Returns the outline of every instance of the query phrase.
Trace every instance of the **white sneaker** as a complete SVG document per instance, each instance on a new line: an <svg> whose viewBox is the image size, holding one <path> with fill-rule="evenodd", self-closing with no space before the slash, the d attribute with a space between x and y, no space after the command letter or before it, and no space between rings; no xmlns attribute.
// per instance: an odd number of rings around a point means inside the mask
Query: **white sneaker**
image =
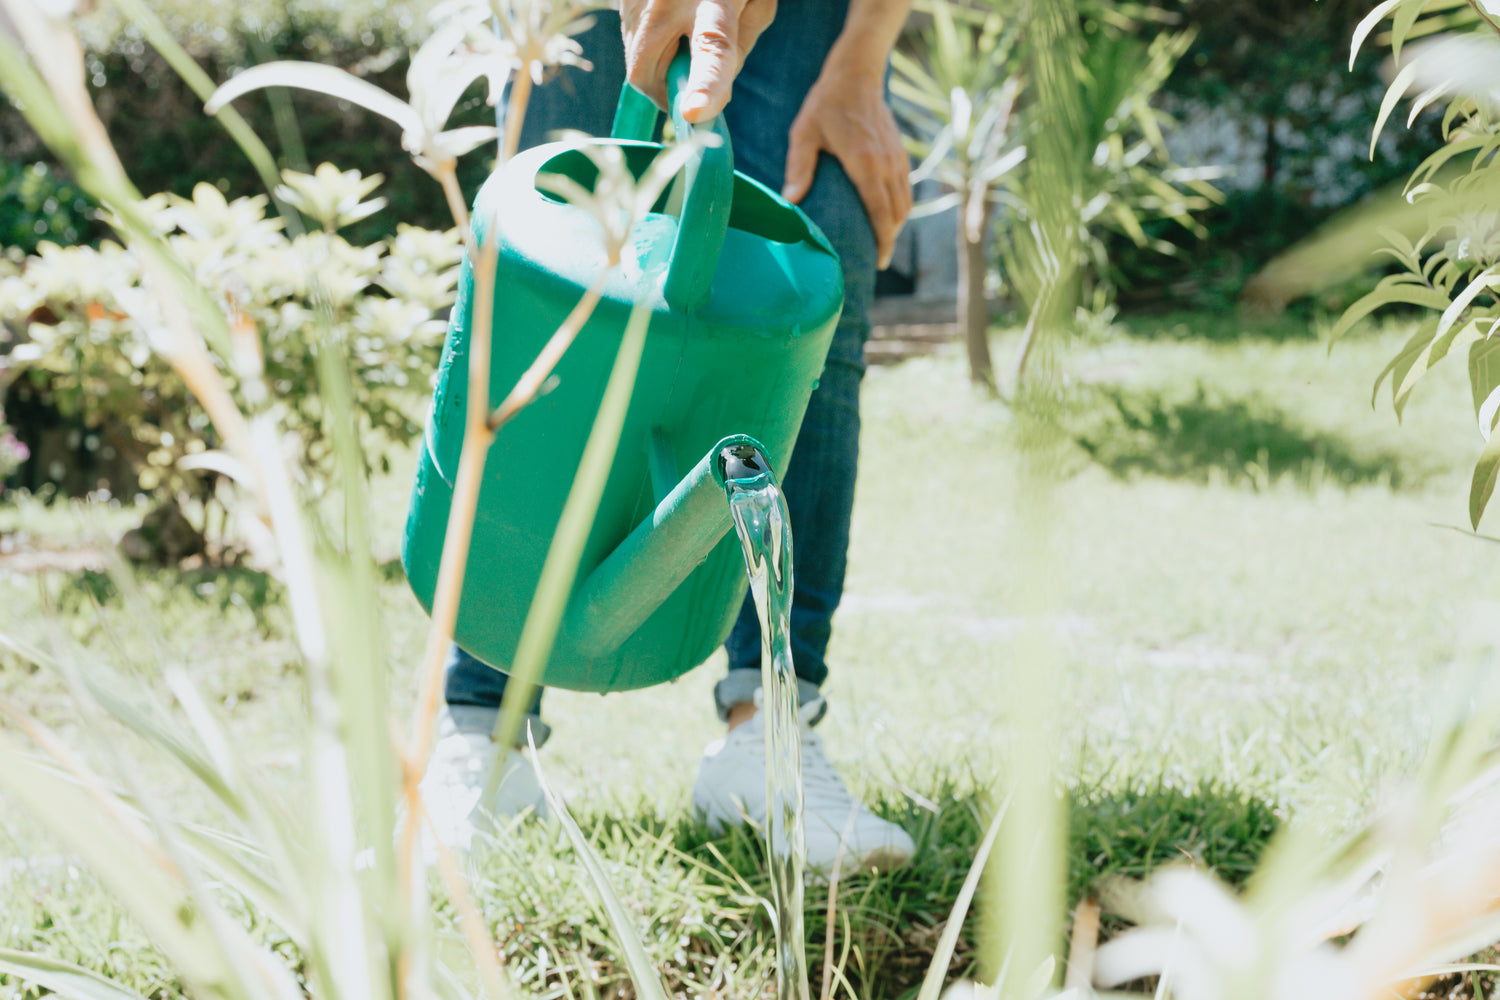
<svg viewBox="0 0 1500 1000"><path fill-rule="evenodd" d="M458 730L446 708L439 714L439 738L419 788L431 825L423 828L424 854L431 834L449 850L462 853L470 850L476 832L492 833L495 820L516 817L529 809L539 818L550 819L550 812L532 766L523 753L517 749L499 747L487 732Z"/></svg>
<svg viewBox="0 0 1500 1000"><path fill-rule="evenodd" d="M853 797L825 754L819 736L811 730L804 718L800 727L808 872L828 875L842 850L841 871L898 868L916 852L913 840L900 826L875 816ZM694 807L704 814L711 830L717 834L727 827L748 820L764 828L766 822L765 727L763 711L758 707L754 716L705 749L693 790Z"/></svg>

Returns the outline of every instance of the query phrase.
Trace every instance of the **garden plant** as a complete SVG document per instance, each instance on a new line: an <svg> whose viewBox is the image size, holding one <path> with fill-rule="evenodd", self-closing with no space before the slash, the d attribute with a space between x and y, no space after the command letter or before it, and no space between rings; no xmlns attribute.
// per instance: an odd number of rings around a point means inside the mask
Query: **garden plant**
<svg viewBox="0 0 1500 1000"><path fill-rule="evenodd" d="M0 83L110 218L129 280L100 290L102 315L55 324L60 342L86 338L95 324L140 324L148 359L202 406L200 463L230 480L245 537L284 588L306 708L300 781L290 794L244 763L234 736L191 673L166 654L156 668L171 704L154 702L148 684L61 643L50 649L0 633L7 655L61 675L95 728L120 726L164 757L209 800L211 818L181 815L126 762L107 775L42 719L1 700L0 784L114 895L165 960L152 986L127 987L79 962L35 951L0 950L0 971L28 988L88 1000L124 1000L150 993L204 997L509 998L521 989L547 996L599 995L592 956L609 952L628 973L609 982L615 996L693 995L763 989L766 956L740 970L727 942L754 923L758 894L727 861L759 850L748 836L710 843L603 826L591 842L559 796L550 796L569 850L548 833L503 830L494 850L523 855L533 879L494 887L439 850L433 887L418 867L422 775L485 447L497 428L539 397L591 304L586 297L518 386L488 386L489 246L465 246L479 277L468 424L443 572L408 727L398 727L377 592L363 439L379 422L361 422L359 322L414 293L408 277L441 302L453 244L438 233L408 234L430 251L375 296L364 293L378 264L407 251L348 251L365 269L325 271L345 284L306 289L310 348L297 380L276 376L275 324L289 303L257 305L231 269L202 276L188 236L238 253L239 241L287 241L260 201L146 199L134 190L86 96L83 52L65 13L21 0L0 0ZM1279 828L1268 808L1226 794L1184 821L1176 794L1061 798L1053 722L1064 712L1057 676L1063 545L1057 489L1070 460L1064 393L1052 379L1050 357L1080 303L1093 190L1076 144L1088 113L1074 69L1078 10L1061 0L1036 0L1024 13L1038 113L1066 124L1028 143L1027 232L1009 265L1031 290L1030 343L1042 359L1010 417L1019 464L1008 511L1025 580L1002 714L1013 747L1003 782L972 797L969 822L923 833L934 849L950 836L963 857L947 871L954 899L915 988L919 1000L935 1000L946 983L971 901L982 909L970 994L1021 998L1088 995L1095 987L1147 981L1154 994L1184 997L1385 996L1392 982L1442 972L1500 938L1493 904L1498 852L1493 733L1500 720L1500 691L1487 674L1475 680L1466 715L1439 727L1433 751L1392 814L1337 840L1312 825ZM469 233L455 160L498 135L445 130L447 109L478 78L526 80L573 50L559 32L580 26L575 9L514 2L453 10L413 61L410 101L377 94L335 71L271 64L221 91L216 107L259 86L316 86L364 103L401 124L407 149L442 183L462 234ZM644 328L638 320L622 344L528 622L520 680L536 679L623 421ZM601 180L593 190L557 189L598 218L611 261L688 154L679 147L636 178L618 157L595 154ZM369 179L339 167L283 176L277 197L321 226L301 238L328 251L341 224L369 210ZM850 902L834 877L823 900L823 996L846 991L867 956L850 948ZM643 939L640 901L708 868L735 921L714 920L666 898ZM586 887L602 913L518 956L503 943L526 933L513 900L545 912L573 908ZM1067 859L1118 854L1157 861L1176 852L1196 861L1141 882L1080 876ZM1492 288L1483 266L1443 308L1450 328ZM283 441L306 412L315 462L289 458ZM1103 911L1136 925L1095 950ZM1396 13L1398 40L1427 5L1415 0ZM527 99L525 83L510 88L512 123ZM502 43L488 27L494 15L509 29ZM1279 830L1265 859L1257 846Z"/></svg>

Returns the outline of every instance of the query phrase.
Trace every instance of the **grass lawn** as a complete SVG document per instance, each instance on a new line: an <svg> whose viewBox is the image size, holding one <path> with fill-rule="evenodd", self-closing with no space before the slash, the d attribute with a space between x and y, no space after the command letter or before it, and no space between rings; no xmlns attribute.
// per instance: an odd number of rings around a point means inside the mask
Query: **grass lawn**
<svg viewBox="0 0 1500 1000"><path fill-rule="evenodd" d="M1370 382L1406 336L1398 327L1352 335L1329 355L1318 328L1289 319L1266 325L1198 314L1136 318L1072 344L1058 358L1068 443L1056 500L1058 605L1048 616L1058 649L1052 682L1063 710L1051 721L1074 814L1071 893L1105 870L1135 872L1170 858L1193 858L1238 881L1246 875L1277 816L1335 831L1346 829L1419 759L1432 726L1466 690L1495 600L1489 571L1500 552L1467 534L1467 481L1480 448L1461 368L1454 362L1421 385L1399 426L1385 397L1371 409ZM1015 654L1022 594L1038 583L1017 557L1016 452L1010 410L968 390L961 357L952 352L871 371L864 392L865 425L848 586L834 635L825 744L856 785L915 832L924 855L908 871L848 880L838 901L851 918L845 972L860 997L903 996L918 980L970 858L1009 752L1003 709L1018 672L1034 667ZM596 835L649 932L649 945L683 992L754 996L765 983L768 934L755 897L766 885L755 843L742 836L712 842L687 814L694 765L718 730L709 693L723 666L718 658L671 686L617 696L550 693L545 711L556 732L543 763ZM301 766L302 693L285 610L268 580L252 571L151 572L124 593L96 573L19 568L0 568L0 627L29 641L153 674L157 657L184 666L225 709L253 766L291 783ZM486 913L514 969L541 994L564 996L558 968L616 974L596 903L557 835L528 826L474 859ZM38 831L8 810L0 814L0 853L39 861L0 869L0 947L33 947L104 969L141 993L170 995L176 987L87 878L52 856ZM131 742L77 713L62 681L0 653L0 692L107 760L128 757ZM46 508L27 500L0 509L12 549L77 548L129 525L132 512ZM391 671L407 706L426 621L395 571L380 594ZM385 559L397 550L410 457L375 492ZM813 974L822 975L824 889L808 895ZM199 807L174 777L144 769L190 815ZM999 331L995 347L1006 358L1015 332ZM973 959L968 934L953 971Z"/></svg>

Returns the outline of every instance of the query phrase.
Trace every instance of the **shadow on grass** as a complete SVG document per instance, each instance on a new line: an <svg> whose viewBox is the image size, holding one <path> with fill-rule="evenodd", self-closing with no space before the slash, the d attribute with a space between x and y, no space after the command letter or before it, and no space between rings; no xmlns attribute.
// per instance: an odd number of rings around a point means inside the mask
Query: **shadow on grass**
<svg viewBox="0 0 1500 1000"><path fill-rule="evenodd" d="M1200 384L1191 399L1169 399L1157 392L1100 388L1098 401L1074 425L1074 440L1094 461L1122 479L1148 475L1202 482L1217 480L1263 488L1288 477L1309 490L1328 483L1347 485L1379 483L1398 489L1416 478L1398 454L1363 453L1335 435L1306 429L1285 412L1262 400L1215 397Z"/></svg>

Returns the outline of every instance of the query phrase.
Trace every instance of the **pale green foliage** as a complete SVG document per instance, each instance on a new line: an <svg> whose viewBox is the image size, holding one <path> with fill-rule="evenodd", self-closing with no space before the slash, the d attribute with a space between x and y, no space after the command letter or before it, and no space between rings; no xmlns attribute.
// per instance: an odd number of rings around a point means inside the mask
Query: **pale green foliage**
<svg viewBox="0 0 1500 1000"><path fill-rule="evenodd" d="M929 214L953 206L962 206L962 218L971 235L979 230L985 202L997 202L1007 174L1025 158L1025 150L1012 130L1012 112L1023 81L1010 61L1018 39L1018 20L1003 16L998 8L974 12L945 1L931 4L932 28L923 36L929 59L922 62L898 50L892 54L891 92L901 101L900 113L917 132L907 145L922 162L912 175L915 182L932 176L946 188L948 193L917 208L915 215Z"/></svg>
<svg viewBox="0 0 1500 1000"><path fill-rule="evenodd" d="M310 175L288 170L283 172L283 183L277 190L277 194L285 203L319 223L326 230L332 232L372 215L386 205L385 198L363 199L379 187L384 178L378 174L363 178L358 170L339 171L332 163L322 163Z"/></svg>
<svg viewBox="0 0 1500 1000"><path fill-rule="evenodd" d="M1334 340L1374 311L1394 305L1419 307L1430 313L1376 379L1375 392L1389 376L1395 410L1400 416L1417 382L1443 357L1467 348L1471 389L1480 432L1487 443L1475 469L1469 497L1470 522L1476 529L1500 474L1500 436L1493 435L1500 398L1500 339L1500 189L1500 37L1500 29L1487 13L1454 0L1386 0L1360 24L1353 41L1354 55L1382 17L1392 18L1391 50L1405 59L1386 93L1374 130L1377 137L1399 100L1416 88L1410 119L1443 99L1447 102L1442 124L1446 144L1420 164L1407 186L1406 199L1422 213L1425 228L1415 240L1396 230L1386 232L1389 245L1383 250L1401 269L1381 280L1374 290L1350 306L1331 333ZM1448 33L1418 46L1404 45L1409 39L1446 29Z"/></svg>
<svg viewBox="0 0 1500 1000"><path fill-rule="evenodd" d="M191 199L161 194L145 201L143 208L200 287L215 290L212 296L230 327L258 330L278 421L296 440L306 469L325 469L329 457L323 404L317 391L316 355L331 347L347 357L353 379L354 406L362 433L374 433L369 454L383 466L386 454L377 442L396 447L414 439L420 429L410 416L412 396L426 389L445 327L439 315L452 302L461 247L456 235L400 226L395 238L367 247L352 245L331 229L367 213L373 203L359 200L379 180L325 166L315 175L286 174L288 193L327 229L288 237L280 219L267 219L265 196L227 200L213 187L200 184ZM22 377L45 379L50 396L65 416L93 429L105 427L135 450L142 488L180 488L179 460L218 443L207 418L157 348L166 320L134 253L108 240L98 248L43 245L19 272L0 279L0 318L27 325L31 341L12 356L22 362Z"/></svg>
<svg viewBox="0 0 1500 1000"><path fill-rule="evenodd" d="M1219 172L1217 168L1180 166L1167 148L1165 136L1174 122L1152 102L1192 40L1191 32L1159 32L1146 40L1127 18L1123 26L1099 16L1083 3L1079 12L1094 30L1070 32L1045 58L1049 65L1050 104L1068 113L1031 116L1027 139L1034 148L1038 139L1056 146L1054 154L1067 168L1062 174L1036 166L1036 149L1017 183L1017 210L1003 227L1002 268L1027 303L1033 303L1039 293L1037 268L1026 263L1048 255L1037 241L1049 210L1067 205L1077 237L1067 240L1079 253L1085 305L1099 310L1107 305L1113 290L1104 235L1112 231L1167 255L1177 251L1173 243L1147 235L1143 222L1167 218L1196 236L1204 232L1193 216L1222 197L1210 182Z"/></svg>

